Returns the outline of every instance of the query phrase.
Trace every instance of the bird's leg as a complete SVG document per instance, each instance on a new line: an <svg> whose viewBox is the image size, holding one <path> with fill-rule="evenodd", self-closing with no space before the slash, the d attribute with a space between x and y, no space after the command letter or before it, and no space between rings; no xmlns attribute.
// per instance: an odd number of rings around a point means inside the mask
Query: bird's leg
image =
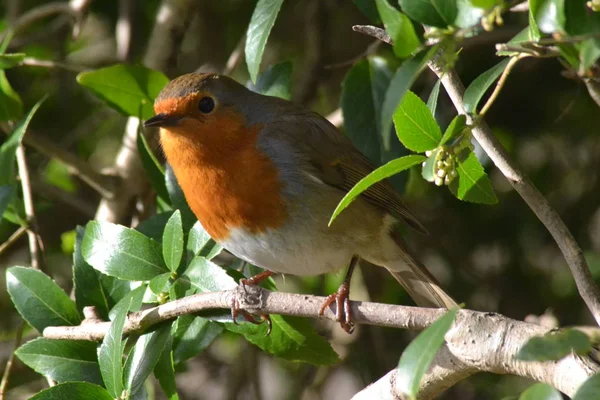
<svg viewBox="0 0 600 400"><path fill-rule="evenodd" d="M240 309L238 299L234 296L232 300L231 307L231 313L234 323L237 324L237 318L240 313L248 322L255 324L260 324L263 322L267 322L267 337L270 333L272 328L272 324L269 314L262 314L260 322L251 314L244 310ZM262 272L249 278L240 279L240 285L245 289L246 285L250 285L255 286L259 284L273 275L273 272L266 270Z"/></svg>
<svg viewBox="0 0 600 400"><path fill-rule="evenodd" d="M323 316L325 309L335 302L336 304L336 321L340 322L341 327L348 333L352 333L354 329L354 324L352 320L352 315L349 298L350 282L353 272L359 260L358 256L352 256L349 267L343 282L335 293L329 295L323 304L319 312L319 316Z"/></svg>

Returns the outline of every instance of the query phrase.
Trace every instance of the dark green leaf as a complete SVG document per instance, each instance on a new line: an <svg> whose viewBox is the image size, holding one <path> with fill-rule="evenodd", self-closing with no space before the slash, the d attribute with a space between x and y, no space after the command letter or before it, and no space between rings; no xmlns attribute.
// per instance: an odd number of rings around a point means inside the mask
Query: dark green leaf
<svg viewBox="0 0 600 400"><path fill-rule="evenodd" d="M461 0L430 0L432 4L440 16L443 18L447 25L454 25L456 19L458 14L457 3Z"/></svg>
<svg viewBox="0 0 600 400"><path fill-rule="evenodd" d="M8 292L17 310L26 321L41 333L48 326L79 325L81 318L74 303L60 287L46 275L40 271L19 266L9 268L6 273L6 279Z"/></svg>
<svg viewBox="0 0 600 400"><path fill-rule="evenodd" d="M167 343L170 339L171 323L166 323L153 332L145 334L139 337L134 347L128 357L125 366L125 389L133 396L142 388L145 381L156 365Z"/></svg>
<svg viewBox="0 0 600 400"><path fill-rule="evenodd" d="M589 378L580 386L575 394L572 398L572 400L596 400L598 397L598 393L600 393L600 374L596 374Z"/></svg>
<svg viewBox="0 0 600 400"><path fill-rule="evenodd" d="M258 74L261 61L268 37L277 17L282 4L284 0L259 0L255 8L248 28L245 49L246 61L252 82L255 82Z"/></svg>
<svg viewBox="0 0 600 400"><path fill-rule="evenodd" d="M136 230L148 237L158 242L162 242L162 238L166 224L171 216L173 215L174 211L168 211L153 215L149 218L142 221L135 227Z"/></svg>
<svg viewBox="0 0 600 400"><path fill-rule="evenodd" d="M169 400L178 400L179 398L177 392L172 347L173 339L169 334L169 337L154 369L154 374L160 384L168 399Z"/></svg>
<svg viewBox="0 0 600 400"><path fill-rule="evenodd" d="M435 117L439 95L440 86L442 81L438 79L431 92L427 102L427 106L431 112L435 119Z"/></svg>
<svg viewBox="0 0 600 400"><path fill-rule="evenodd" d="M227 274L224 269L203 257L195 257L190 263L185 276L179 279L186 279L186 275L190 283L201 292L214 292L222 290L234 289L237 285L234 279Z"/></svg>
<svg viewBox="0 0 600 400"><path fill-rule="evenodd" d="M490 204L496 204L498 201L490 181L474 152L469 151L467 156L459 155L457 166L458 178L453 180L449 187L450 191L459 199L475 203Z"/></svg>
<svg viewBox="0 0 600 400"><path fill-rule="evenodd" d="M69 381L84 381L98 384L102 384L102 380L99 367L97 362L96 347L95 343L87 341L63 340L52 340L44 338L38 338L24 344L15 353L23 363L27 365L35 371L59 383Z"/></svg>
<svg viewBox="0 0 600 400"><path fill-rule="evenodd" d="M142 285L127 292L109 312L109 318L114 321L117 315L123 312L124 308L130 312L136 312L140 310L142 305L143 298L146 291L146 285Z"/></svg>
<svg viewBox="0 0 600 400"><path fill-rule="evenodd" d="M155 276L168 271L162 257L160 244L135 230L107 222L92 221L87 224L82 245L82 253L86 261L96 269L108 275L117 277L126 280L150 280Z"/></svg>
<svg viewBox="0 0 600 400"><path fill-rule="evenodd" d="M141 66L119 64L93 71L80 73L77 77L78 83L88 88L98 97L111 107L127 116L139 117L141 111L142 118L147 119L154 115L153 104L155 98L163 87L169 82L168 78L160 72Z"/></svg>
<svg viewBox="0 0 600 400"><path fill-rule="evenodd" d="M469 85L464 94L463 101L464 106L467 113L475 113L479 103L484 94L502 73L511 59L505 59L480 75Z"/></svg>
<svg viewBox="0 0 600 400"><path fill-rule="evenodd" d="M498 0L470 0L470 2L473 6L478 7L483 9L487 9L492 7L497 4L498 4Z"/></svg>
<svg viewBox="0 0 600 400"><path fill-rule="evenodd" d="M69 382L54 386L48 389L43 390L32 397L28 400L63 400L67 399L88 400L114 400L112 396L103 388L97 385L85 382Z"/></svg>
<svg viewBox="0 0 600 400"><path fill-rule="evenodd" d="M396 387L401 393L405 394L412 399L416 398L417 393L421 380L444 341L444 336L453 324L458 310L454 309L449 311L437 320L415 338L407 347L404 351L399 361L397 374Z"/></svg>
<svg viewBox="0 0 600 400"><path fill-rule="evenodd" d="M435 46L427 50L425 50L408 59L403 62L394 75L387 90L382 107L381 116L381 131L383 135L390 130L393 116L399 103L420 73L423 68L438 48Z"/></svg>
<svg viewBox="0 0 600 400"><path fill-rule="evenodd" d="M157 296L164 292L168 292L170 287L169 282L170 277L172 273L165 273L155 277L149 282L148 286L152 292Z"/></svg>
<svg viewBox="0 0 600 400"><path fill-rule="evenodd" d="M184 239L181 215L180 211L177 209L169 219L165 227L163 237L162 244L163 258L168 268L172 271L176 271L180 264L183 253L184 243Z"/></svg>
<svg viewBox="0 0 600 400"><path fill-rule="evenodd" d="M533 337L520 349L516 356L517 359L528 361L541 361L558 360L566 356L572 352L579 355L587 354L592 348L591 342L588 336L583 332L573 329L566 329L556 333L552 332L540 337Z"/></svg>
<svg viewBox="0 0 600 400"><path fill-rule="evenodd" d="M0 185L0 220L1 220L4 213L4 212L11 201L13 197L14 193L14 185L10 184L2 184L4 185Z"/></svg>
<svg viewBox="0 0 600 400"><path fill-rule="evenodd" d="M104 338L99 350L98 359L105 386L113 398L119 398L123 390L123 354L125 343L122 339L124 325L127 317L128 312L134 299L129 298L124 307L118 308L115 312L114 317L108 332Z"/></svg>
<svg viewBox="0 0 600 400"><path fill-rule="evenodd" d="M272 65L264 72L259 76L255 86L250 88L253 90L264 95L279 97L287 100L291 100L292 63L290 62L284 62L278 64Z"/></svg>
<svg viewBox="0 0 600 400"><path fill-rule="evenodd" d="M535 21L538 29L542 32L548 34L556 32L564 32L565 24L565 19L564 0L529 0L529 12Z"/></svg>
<svg viewBox="0 0 600 400"><path fill-rule="evenodd" d="M0 70L0 122L9 121L14 121L20 119L23 114L23 106L19 95L14 90L8 81L4 71Z"/></svg>
<svg viewBox="0 0 600 400"><path fill-rule="evenodd" d="M186 248L191 254L191 257L200 256L210 260L222 252L223 247L216 243L204 229L200 223L201 222L196 222L189 232Z"/></svg>
<svg viewBox="0 0 600 400"><path fill-rule="evenodd" d="M169 202L169 196L165 182L165 172L163 166L159 163L151 149L141 128L141 121L140 124L140 129L138 129L138 133L136 141L137 149L145 171L152 186L160 198L165 202Z"/></svg>
<svg viewBox="0 0 600 400"><path fill-rule="evenodd" d="M592 67L600 57L600 41L596 38L592 38L581 42L580 47L579 56L581 64L581 69L586 71Z"/></svg>
<svg viewBox="0 0 600 400"><path fill-rule="evenodd" d="M381 24L381 19L377 10L377 8L374 0L353 0L353 2L361 12L367 16L371 21L373 23L377 25Z"/></svg>
<svg viewBox="0 0 600 400"><path fill-rule="evenodd" d="M451 122L447 128L440 142L440 146L446 144L449 140L454 139L460 135L464 130L466 126L466 115L457 115Z"/></svg>
<svg viewBox="0 0 600 400"><path fill-rule="evenodd" d="M171 166L167 164L165 174L165 178L166 186L171 200L172 208L181 210L184 231L188 231L197 221L195 216L189 207L182 189L179 184Z"/></svg>
<svg viewBox="0 0 600 400"><path fill-rule="evenodd" d="M223 329L221 325L203 318L190 315L185 315L180 317L176 320L174 330L173 355L176 365L199 354L205 349L222 333Z"/></svg>
<svg viewBox="0 0 600 400"><path fill-rule="evenodd" d="M525 391L520 395L519 400L562 400L563 398L559 392L551 386L547 384L543 383L538 383L531 386Z"/></svg>
<svg viewBox="0 0 600 400"><path fill-rule="evenodd" d="M97 271L93 268L84 260L81 249L81 246L84 234L84 228L77 225L76 232L76 237L73 256L73 279L76 303L79 311L82 312L84 307L89 306L94 306L99 317L105 319L108 317L109 305Z"/></svg>
<svg viewBox="0 0 600 400"><path fill-rule="evenodd" d="M432 151L432 153L426 160L423 164L422 171L422 176L426 181L430 182L434 182L435 178L436 165L436 161L437 154L443 149L439 148Z"/></svg>
<svg viewBox="0 0 600 400"><path fill-rule="evenodd" d="M457 13L453 22L453 25L459 28L465 29L480 24L482 16L484 15L484 10L480 8L473 5L470 0L445 0L447 1L456 2Z"/></svg>
<svg viewBox="0 0 600 400"><path fill-rule="evenodd" d="M410 155L392 161L378 168L362 179L347 193L337 206L329 222L329 226L337 216L347 207L363 192L369 187L378 182L391 176L421 163L425 160L425 157L418 155Z"/></svg>
<svg viewBox="0 0 600 400"><path fill-rule="evenodd" d="M530 41L535 42L539 41L541 38L541 33L534 16L530 9L529 13L528 14L528 20L529 24L528 35Z"/></svg>
<svg viewBox="0 0 600 400"><path fill-rule="evenodd" d="M395 112L393 118L397 134L399 139L406 148L416 152L423 152L437 147L442 137L441 131L436 121L425 103L416 95L412 91L407 91Z"/></svg>
<svg viewBox="0 0 600 400"><path fill-rule="evenodd" d="M0 70L2 70L14 67L20 65L26 56L26 54L24 53L14 53L10 54L1 54L0 57Z"/></svg>
<svg viewBox="0 0 600 400"><path fill-rule="evenodd" d="M230 323L225 324L226 329L243 335L250 342L267 352L283 359L294 361L301 361L317 365L330 365L339 362L338 356L332 348L328 341L316 333L313 326L306 319L277 315L271 315L272 325L271 335L266 336L266 324L256 325L248 323L237 325Z"/></svg>
<svg viewBox="0 0 600 400"><path fill-rule="evenodd" d="M393 40L393 47L394 53L397 57L404 58L410 55L416 50L420 43L412 23L408 17L392 6L385 0L375 0L379 14L383 22L387 32Z"/></svg>
<svg viewBox="0 0 600 400"><path fill-rule="evenodd" d="M403 11L412 19L426 25L437 27L444 28L448 25L433 5L431 0L424 0L420 1L410 0L399 0L399 3Z"/></svg>

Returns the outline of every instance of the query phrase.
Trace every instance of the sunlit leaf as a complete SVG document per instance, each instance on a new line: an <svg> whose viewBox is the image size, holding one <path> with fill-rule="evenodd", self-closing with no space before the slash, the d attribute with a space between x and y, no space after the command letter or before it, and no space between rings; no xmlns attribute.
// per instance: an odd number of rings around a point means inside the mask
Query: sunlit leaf
<svg viewBox="0 0 600 400"><path fill-rule="evenodd" d="M397 57L404 58L410 55L416 50L420 43L411 20L405 15L389 4L387 0L375 0L379 14L383 22L387 32L393 40L393 47L394 53Z"/></svg>
<svg viewBox="0 0 600 400"><path fill-rule="evenodd" d="M246 61L252 82L256 82L265 46L282 4L284 0L259 0L253 12L247 32L247 36L245 48Z"/></svg>
<svg viewBox="0 0 600 400"><path fill-rule="evenodd" d="M66 399L89 400L115 400L103 387L91 383L83 382L70 382L57 385L41 391L28 400L59 400Z"/></svg>
<svg viewBox="0 0 600 400"><path fill-rule="evenodd" d="M559 392L551 386L547 384L543 383L538 383L531 386L526 390L519 396L519 400L562 400L563 398Z"/></svg>
<svg viewBox="0 0 600 400"><path fill-rule="evenodd" d="M407 91L395 112L393 118L397 134L399 139L406 148L416 152L423 152L437 147L442 137L441 131L431 112L423 101L411 91Z"/></svg>
<svg viewBox="0 0 600 400"><path fill-rule="evenodd" d="M592 349L592 345L588 336L583 332L573 329L566 329L559 332L552 332L540 337L534 337L528 340L526 344L520 349L516 356L517 359L528 361L541 361L558 360L566 356L572 352L579 355L583 355L587 353Z"/></svg>
<svg viewBox="0 0 600 400"><path fill-rule="evenodd" d="M486 204L496 204L498 201L490 181L474 152L470 151L465 155L459 154L457 166L458 177L452 181L449 187L450 191L459 199L470 202Z"/></svg>

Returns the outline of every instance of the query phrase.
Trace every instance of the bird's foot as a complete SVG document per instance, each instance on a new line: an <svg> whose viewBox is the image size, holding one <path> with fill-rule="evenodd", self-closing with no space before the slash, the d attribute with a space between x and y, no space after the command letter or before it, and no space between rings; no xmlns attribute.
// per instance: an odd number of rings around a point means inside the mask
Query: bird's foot
<svg viewBox="0 0 600 400"><path fill-rule="evenodd" d="M236 325L238 324L237 319L238 315L242 315L248 322L255 324L261 324L265 321L267 324L267 336L271 333L272 327L272 322L270 316L267 314L261 314L259 321L255 316L240 308L240 303L238 297L234 296L231 303L231 314L233 321ZM274 274L270 271L266 271L246 279L240 279L240 285L246 294L248 294L246 286L256 286Z"/></svg>
<svg viewBox="0 0 600 400"><path fill-rule="evenodd" d="M335 310L336 319L340 324L343 330L349 334L354 331L354 326L350 304L349 295L349 281L344 281L335 293L329 295L323 304L319 312L319 316L323 316L326 309L335 302L336 306Z"/></svg>

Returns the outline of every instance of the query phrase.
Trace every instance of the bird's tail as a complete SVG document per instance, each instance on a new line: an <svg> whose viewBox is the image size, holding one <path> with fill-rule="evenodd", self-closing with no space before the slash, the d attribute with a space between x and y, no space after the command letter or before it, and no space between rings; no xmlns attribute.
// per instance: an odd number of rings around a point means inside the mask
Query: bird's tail
<svg viewBox="0 0 600 400"><path fill-rule="evenodd" d="M414 257L410 253L401 239L395 235L392 235L395 241L401 249L403 259L384 266L388 269L394 278L401 284L418 306L430 308L452 308L457 307L457 303L442 289L437 281L425 267Z"/></svg>

